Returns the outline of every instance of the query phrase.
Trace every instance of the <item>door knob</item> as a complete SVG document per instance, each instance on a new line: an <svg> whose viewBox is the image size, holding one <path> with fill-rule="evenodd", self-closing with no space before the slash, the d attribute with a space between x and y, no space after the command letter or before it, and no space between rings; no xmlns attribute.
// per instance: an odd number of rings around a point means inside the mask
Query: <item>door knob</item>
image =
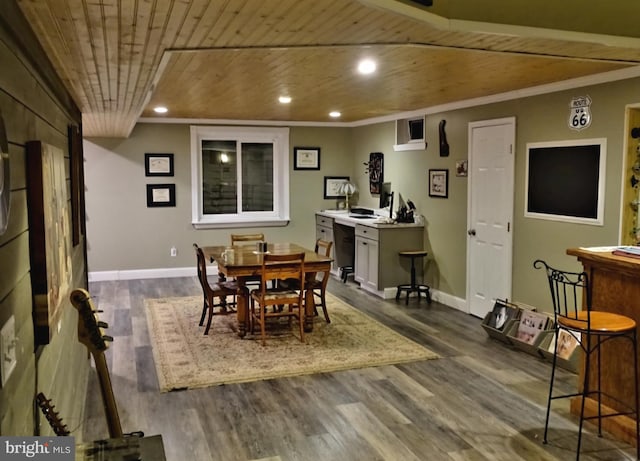
<svg viewBox="0 0 640 461"><path fill-rule="evenodd" d="M468 230L468 235L473 236L477 235L476 234L476 233L475 229L472 229Z"/></svg>

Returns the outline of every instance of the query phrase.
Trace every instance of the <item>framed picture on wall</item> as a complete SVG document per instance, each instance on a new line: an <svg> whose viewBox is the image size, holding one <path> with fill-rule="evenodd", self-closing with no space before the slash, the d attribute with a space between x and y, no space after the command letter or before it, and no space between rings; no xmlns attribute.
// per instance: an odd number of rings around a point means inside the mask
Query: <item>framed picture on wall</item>
<svg viewBox="0 0 640 461"><path fill-rule="evenodd" d="M344 198L344 193L340 193L341 186L345 183L349 181L350 177L346 176L324 176L324 199L333 199Z"/></svg>
<svg viewBox="0 0 640 461"><path fill-rule="evenodd" d="M320 170L320 147L294 147L294 170Z"/></svg>
<svg viewBox="0 0 640 461"><path fill-rule="evenodd" d="M145 176L174 176L174 155L171 153L145 153Z"/></svg>
<svg viewBox="0 0 640 461"><path fill-rule="evenodd" d="M433 197L448 198L448 169L429 169L429 196Z"/></svg>
<svg viewBox="0 0 640 461"><path fill-rule="evenodd" d="M176 205L175 184L150 184L146 186L147 190L147 207L175 207Z"/></svg>

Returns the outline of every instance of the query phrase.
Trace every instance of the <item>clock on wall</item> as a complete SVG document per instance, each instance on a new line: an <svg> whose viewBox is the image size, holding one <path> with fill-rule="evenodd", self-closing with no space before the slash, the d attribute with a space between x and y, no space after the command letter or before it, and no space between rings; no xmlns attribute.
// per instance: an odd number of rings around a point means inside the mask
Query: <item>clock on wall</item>
<svg viewBox="0 0 640 461"><path fill-rule="evenodd" d="M0 116L0 236L6 231L9 217L10 201L10 178L9 157L8 144L4 122L1 113Z"/></svg>

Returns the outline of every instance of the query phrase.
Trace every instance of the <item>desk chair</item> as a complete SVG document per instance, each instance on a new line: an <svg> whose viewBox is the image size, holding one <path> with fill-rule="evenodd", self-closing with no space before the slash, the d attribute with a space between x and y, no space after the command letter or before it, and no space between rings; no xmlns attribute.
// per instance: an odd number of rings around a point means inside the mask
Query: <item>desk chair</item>
<svg viewBox="0 0 640 461"><path fill-rule="evenodd" d="M299 321L300 340L304 343L304 320L305 316L304 295L304 290L298 290L286 288L266 288L270 281L290 279L296 281L300 287L304 284L304 252L279 255L264 254L260 274L260 287L251 291L250 296L250 327L252 334L256 323L260 324L262 345L266 345L266 320L272 318L289 317L289 325L293 316ZM288 306L288 309L275 309L270 313L267 308L269 306Z"/></svg>
<svg viewBox="0 0 640 461"><path fill-rule="evenodd" d="M584 364L582 390L576 393L557 395L553 395L557 353L553 356L546 415L543 443L547 443L547 438L551 401L559 398L581 397L581 405L576 460L579 460L583 425L584 420L598 419L598 435L602 436L602 419L615 416L630 415L635 419L637 458L640 459L640 423L638 419L638 367L636 323L633 319L619 314L592 310L591 289L587 273L562 271L551 267L541 260L536 260L533 265L537 269L544 268L547 276L554 309L555 339L555 350L557 350L560 328L575 333L580 338L578 342L585 355ZM633 396L613 396L602 391L601 380L601 345L615 339L628 341L632 363L635 391ZM595 396L598 408L596 416L585 416L585 401L588 396ZM618 409L602 414L603 396L607 405L614 402ZM591 389L592 360L596 363L595 389ZM633 398L633 408L628 402L629 397ZM583 297L582 304L579 297Z"/></svg>
<svg viewBox="0 0 640 461"><path fill-rule="evenodd" d="M203 291L203 306L202 313L199 325L202 326L208 310L208 318L204 333L208 335L214 313L214 307L220 307L219 314L225 314L233 311L232 306L235 306L235 297L237 293L237 284L234 282L222 282L210 284L207 275L207 265L203 250L195 243L193 245L197 258L197 273L199 281ZM230 303L227 302L227 296L233 296L234 302ZM221 302L215 303L215 298L219 298Z"/></svg>

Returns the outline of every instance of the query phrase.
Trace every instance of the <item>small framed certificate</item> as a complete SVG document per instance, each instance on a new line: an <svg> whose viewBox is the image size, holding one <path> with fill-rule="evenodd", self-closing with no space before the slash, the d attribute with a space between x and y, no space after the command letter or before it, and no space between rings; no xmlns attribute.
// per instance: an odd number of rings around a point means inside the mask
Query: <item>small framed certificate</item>
<svg viewBox="0 0 640 461"><path fill-rule="evenodd" d="M171 153L145 153L145 176L174 176L174 155Z"/></svg>
<svg viewBox="0 0 640 461"><path fill-rule="evenodd" d="M146 186L147 190L147 207L175 207L176 205L175 184L150 184Z"/></svg>
<svg viewBox="0 0 640 461"><path fill-rule="evenodd" d="M294 147L294 170L320 170L320 147Z"/></svg>

